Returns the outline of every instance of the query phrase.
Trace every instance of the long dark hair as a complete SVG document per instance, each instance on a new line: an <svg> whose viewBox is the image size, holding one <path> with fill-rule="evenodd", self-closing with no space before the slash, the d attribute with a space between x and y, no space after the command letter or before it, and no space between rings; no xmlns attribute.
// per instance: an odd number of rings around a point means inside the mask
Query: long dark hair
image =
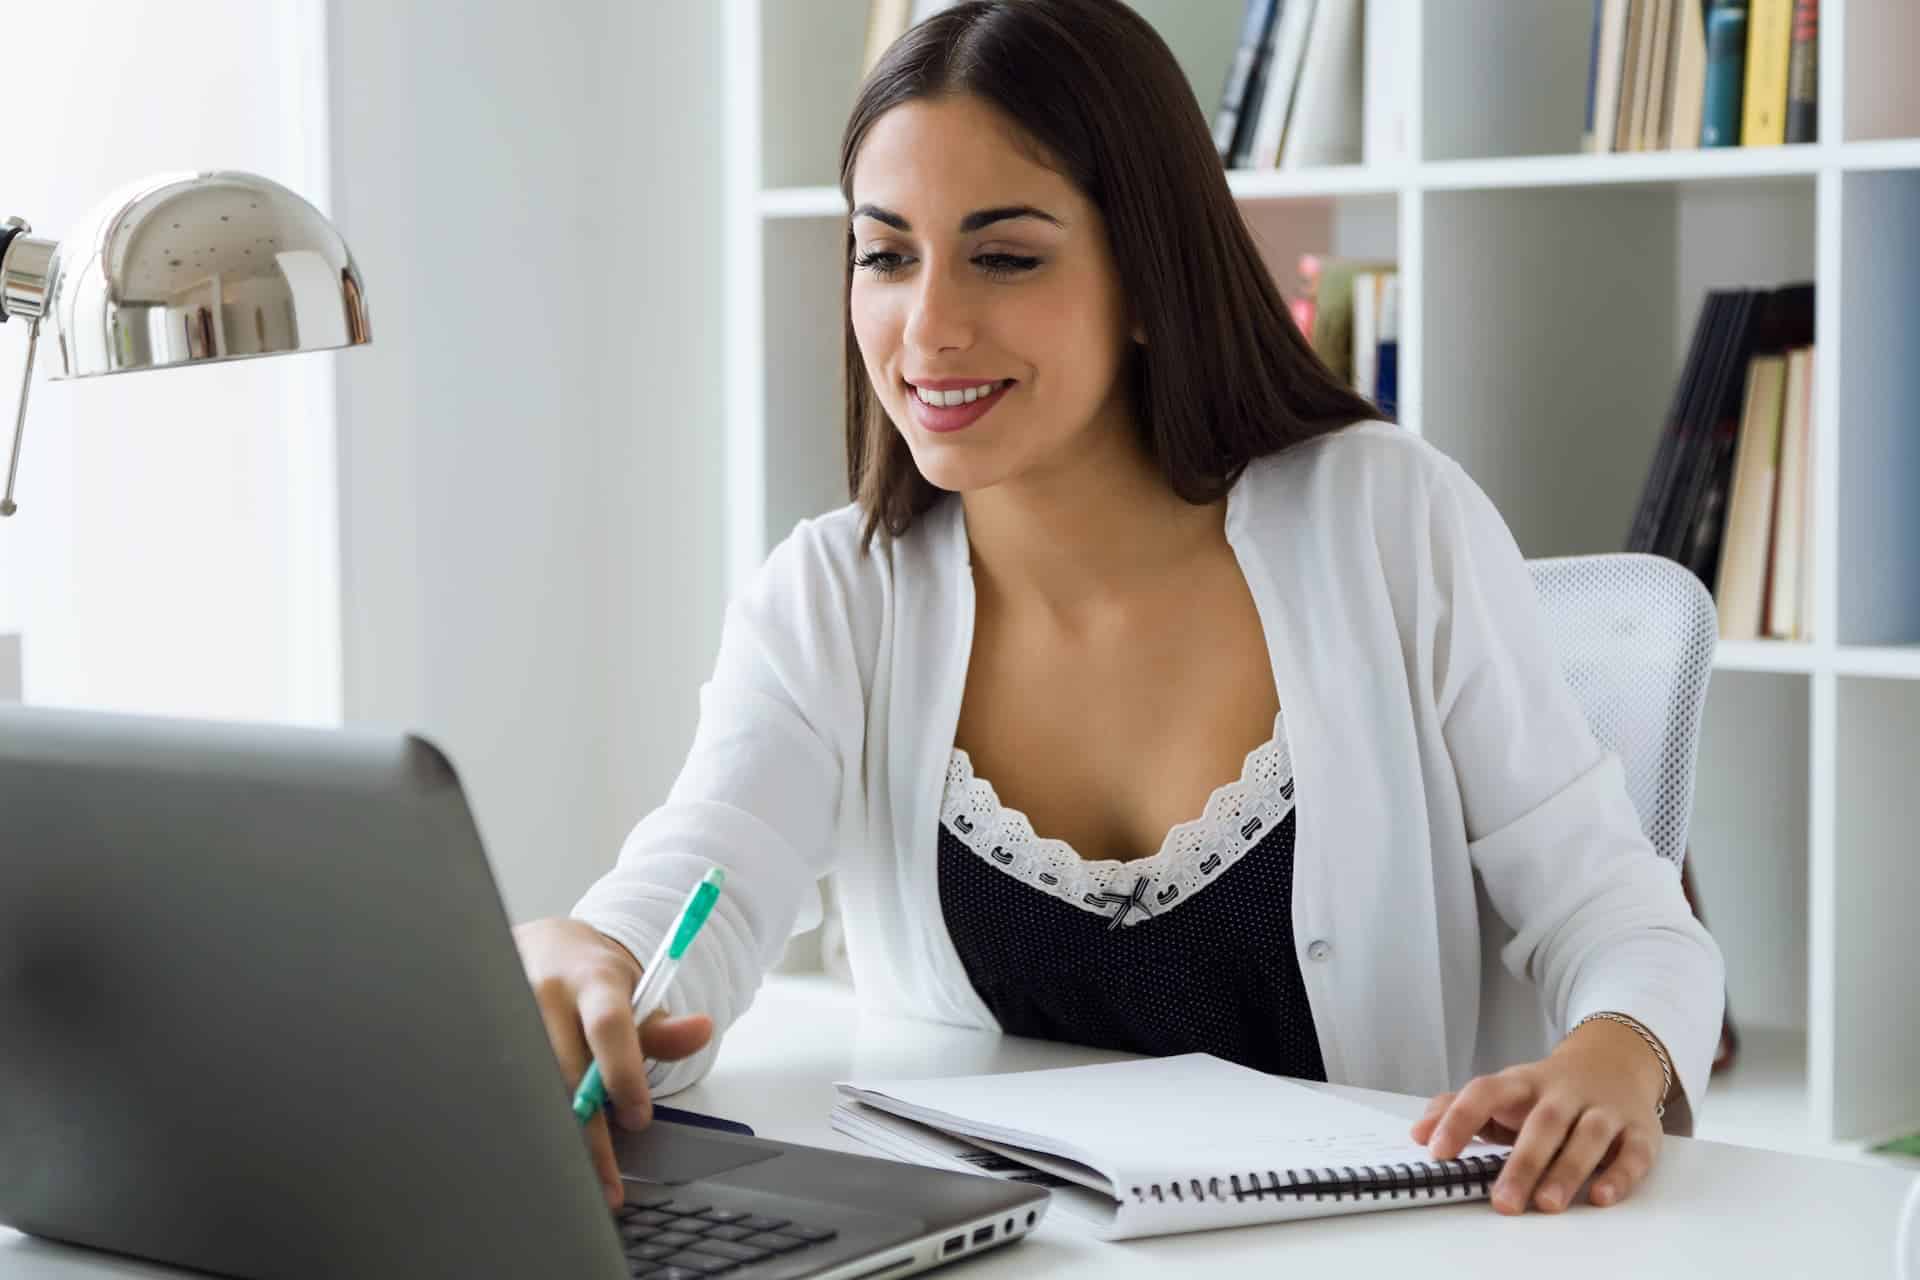
<svg viewBox="0 0 1920 1280"><path fill-rule="evenodd" d="M1223 497L1251 460L1379 412L1331 373L1296 327L1231 194L1206 120L1184 74L1156 30L1120 0L970 0L942 11L908 31L886 51L863 85L843 135L839 187L851 209L854 162L867 132L885 112L906 101L972 93L1010 118L1104 217L1122 285L1146 334L1145 348L1133 347L1129 375L1134 413L1145 445L1177 494L1198 505ZM849 224L843 294L846 436L849 494L864 510L862 549L879 531L896 538L946 493L922 476L867 377L850 314L854 236Z"/></svg>

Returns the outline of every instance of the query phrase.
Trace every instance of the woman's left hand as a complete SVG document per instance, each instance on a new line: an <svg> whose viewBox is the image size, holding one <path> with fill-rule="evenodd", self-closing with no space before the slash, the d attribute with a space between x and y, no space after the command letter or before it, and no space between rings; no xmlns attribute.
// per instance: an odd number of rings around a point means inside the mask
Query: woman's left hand
<svg viewBox="0 0 1920 1280"><path fill-rule="evenodd" d="M1529 1202L1547 1213L1565 1209L1589 1174L1599 1168L1588 1198L1600 1207L1623 1201L1652 1168L1663 1137L1656 1110L1666 1080L1657 1057L1636 1031L1611 1020L1597 1019L1581 1026L1546 1058L1473 1079L1461 1090L1436 1096L1411 1131L1415 1141L1428 1146L1435 1159L1453 1159L1477 1133L1514 1148L1491 1193L1495 1210L1510 1214L1523 1213Z"/></svg>

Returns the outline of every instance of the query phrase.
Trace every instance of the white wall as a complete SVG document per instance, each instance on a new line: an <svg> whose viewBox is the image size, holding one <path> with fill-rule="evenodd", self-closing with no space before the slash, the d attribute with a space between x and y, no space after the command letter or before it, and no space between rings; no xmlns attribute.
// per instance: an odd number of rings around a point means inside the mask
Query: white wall
<svg viewBox="0 0 1920 1280"><path fill-rule="evenodd" d="M723 605L719 316L718 5L626 0L573 0L565 5L329 0L335 215L367 277L374 345L339 362L345 717L426 731L459 767L513 919L561 913L612 860L625 830L665 794L692 738L699 684L711 670Z"/></svg>
<svg viewBox="0 0 1920 1280"><path fill-rule="evenodd" d="M24 632L24 696L43 704L167 714L327 723L339 718L337 588L331 495L330 354L72 382L47 380L58 369L50 325L43 330L21 464L17 516L0 522L0 632ZM18 111L5 145L4 215L25 217L41 237L59 239L102 195L156 171L223 167L256 171L298 190L326 210L323 80L318 74L319 0L170 0L35 0L6 7L7 90ZM18 320L0 326L0 427L10 439L28 328Z"/></svg>

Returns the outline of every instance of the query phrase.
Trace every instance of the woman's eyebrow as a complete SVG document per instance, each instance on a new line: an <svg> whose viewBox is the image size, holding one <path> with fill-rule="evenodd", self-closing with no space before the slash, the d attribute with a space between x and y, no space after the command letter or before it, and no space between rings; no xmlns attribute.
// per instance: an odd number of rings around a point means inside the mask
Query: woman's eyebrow
<svg viewBox="0 0 1920 1280"><path fill-rule="evenodd" d="M967 214L961 219L958 230L963 234L975 231L997 222L1025 218L1033 218L1064 229L1065 224L1055 216L1031 205L1011 205L978 210ZM870 217L902 232L911 232L912 226L902 215L870 203L858 206L852 213L851 218Z"/></svg>

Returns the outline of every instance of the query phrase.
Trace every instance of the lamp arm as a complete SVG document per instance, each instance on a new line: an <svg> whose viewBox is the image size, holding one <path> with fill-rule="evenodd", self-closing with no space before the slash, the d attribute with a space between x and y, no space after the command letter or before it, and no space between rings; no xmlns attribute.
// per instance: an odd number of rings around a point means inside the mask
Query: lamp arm
<svg viewBox="0 0 1920 1280"><path fill-rule="evenodd" d="M13 496L21 449L26 411L37 343L52 273L52 261L57 243L35 239L28 234L32 228L23 220L12 216L0 223L0 324L14 314L29 320L29 338L4 493L0 498L0 518L13 516L17 509Z"/></svg>
<svg viewBox="0 0 1920 1280"><path fill-rule="evenodd" d="M18 510L13 495L23 436L24 423L41 320L36 316L30 322L28 344L4 495L0 497L0 518L11 517Z"/></svg>

